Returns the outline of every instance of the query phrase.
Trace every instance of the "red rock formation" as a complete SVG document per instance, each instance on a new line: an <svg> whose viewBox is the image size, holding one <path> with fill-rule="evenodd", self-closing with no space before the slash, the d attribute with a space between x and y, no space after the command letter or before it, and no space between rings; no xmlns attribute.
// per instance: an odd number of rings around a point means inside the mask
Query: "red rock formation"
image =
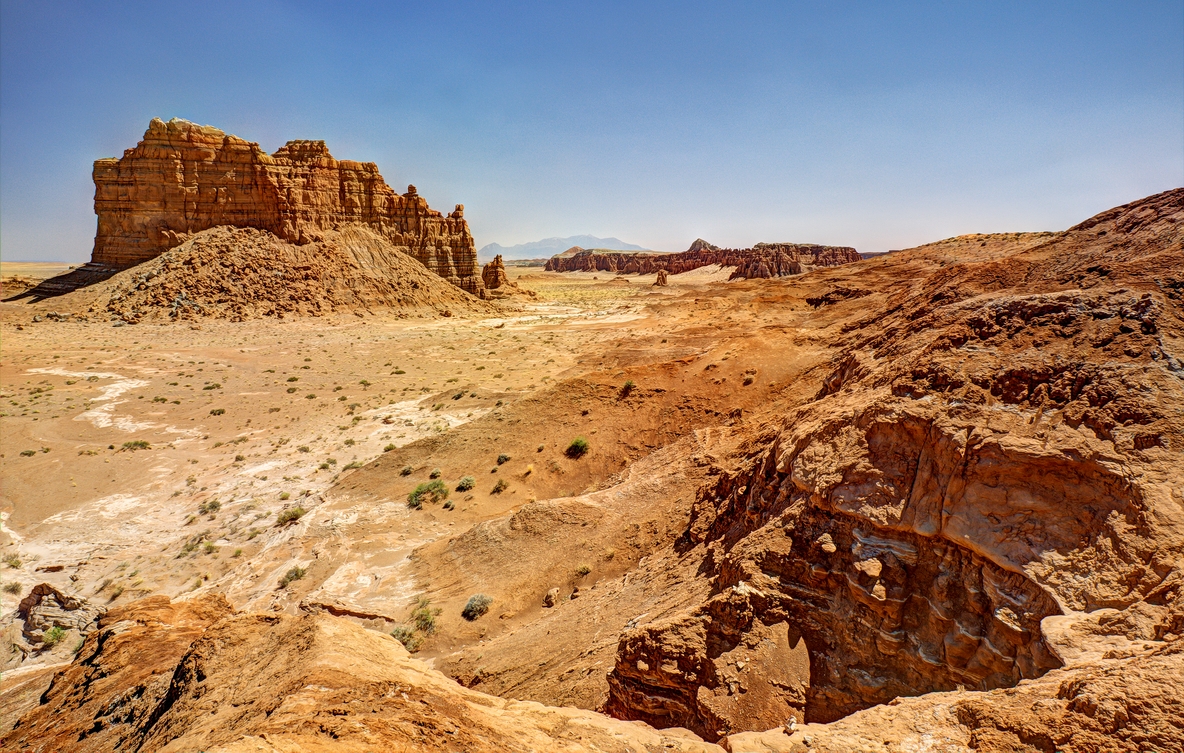
<svg viewBox="0 0 1184 753"><path fill-rule="evenodd" d="M648 274L663 270L670 274L677 274L713 264L736 268L730 278L767 278L800 274L805 267L833 266L862 260L854 248L822 246L810 244L775 244L759 243L749 249L721 249L698 238L686 252L674 254L571 249L548 260L545 269L549 271L599 271Z"/></svg>
<svg viewBox="0 0 1184 753"><path fill-rule="evenodd" d="M510 284L500 253L495 259L484 266L482 270L482 278L484 285L487 289L497 289Z"/></svg>
<svg viewBox="0 0 1184 753"><path fill-rule="evenodd" d="M141 142L118 159L100 159L94 163L95 205L98 227L91 265L124 269L157 256L197 232L221 225L264 229L290 242L314 241L320 233L350 223L366 223L398 249L421 261L428 269L476 296L482 289L473 241L460 205L446 217L429 207L412 185L401 197L386 185L375 164L333 159L323 141L291 141L270 156L257 145L214 128L174 119L167 123L153 118Z"/></svg>

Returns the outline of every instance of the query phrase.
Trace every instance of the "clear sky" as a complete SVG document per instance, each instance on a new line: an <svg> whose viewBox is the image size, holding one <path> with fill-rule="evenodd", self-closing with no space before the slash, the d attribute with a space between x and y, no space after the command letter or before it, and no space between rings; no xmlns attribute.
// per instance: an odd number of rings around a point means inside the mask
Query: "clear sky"
<svg viewBox="0 0 1184 753"><path fill-rule="evenodd" d="M968 232L1061 229L1111 206L1184 184L1184 2L1047 2L498 3L154 2L85 3L0 0L0 252L6 260L86 260L95 230L91 162L134 146L153 117L178 117L219 127L273 151L289 139L324 139L337 158L374 161L396 190L411 182L439 210L463 202L478 246L588 233L664 250L682 250L698 236L728 247L763 241L820 242L879 252Z"/></svg>

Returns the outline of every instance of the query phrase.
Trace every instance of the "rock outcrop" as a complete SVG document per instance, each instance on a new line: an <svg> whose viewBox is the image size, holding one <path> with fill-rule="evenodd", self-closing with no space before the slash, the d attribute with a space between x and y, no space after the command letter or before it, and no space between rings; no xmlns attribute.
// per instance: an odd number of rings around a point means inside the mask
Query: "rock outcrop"
<svg viewBox="0 0 1184 753"><path fill-rule="evenodd" d="M558 272L579 271L601 271L630 274L651 274L660 271L676 274L711 265L735 268L730 279L779 277L800 274L805 268L835 266L862 260L854 248L822 246L810 244L777 244L759 243L748 249L721 249L698 238L685 253L668 254L577 249L571 249L548 260L545 270Z"/></svg>
<svg viewBox="0 0 1184 753"><path fill-rule="evenodd" d="M23 622L23 636L32 643L38 643L42 641L46 632L54 628L58 628L86 633L105 611L103 607L89 603L86 599L79 596L68 596L49 584L42 583L35 586L18 604L17 615Z"/></svg>
<svg viewBox="0 0 1184 753"><path fill-rule="evenodd" d="M1184 188L1104 213L1019 253L925 273L843 327L848 334L815 396L782 415L777 432L739 473L727 473L701 493L680 547L706 547L705 565L715 596L685 613L623 632L604 710L615 716L689 728L712 740L739 730L772 726L800 708L808 721L826 722L897 697L960 688L982 691L1010 687L1061 666L1074 650L1048 635L1050 622L1104 609L1153 614L1150 634L1173 635L1184 607L1184 515L1178 490L1184 438L1184 381L1177 334L1184 331ZM771 673L787 663L764 643L787 629L809 653L808 688ZM737 657L752 661L755 670L741 669Z"/></svg>
<svg viewBox="0 0 1184 753"><path fill-rule="evenodd" d="M420 261L428 269L470 293L479 296L482 288L474 244L460 204L447 216L431 209L413 186L399 196L384 181L375 164L333 159L323 141L290 141L270 156L257 145L214 128L176 119L166 122L153 118L141 142L118 158L100 159L94 163L95 205L99 223L90 267L100 269L122 269L152 259L197 233L217 226L249 227L265 230L292 244L316 241L326 232L354 222L369 226L394 247Z"/></svg>
<svg viewBox="0 0 1184 753"><path fill-rule="evenodd" d="M581 750L722 753L722 749L683 731L661 731L583 710L504 700L464 688L409 655L396 639L324 613L302 615L233 614L224 597L207 595L181 602L153 596L111 611L85 642L73 663L58 673L35 707L25 713L0 741L0 748L35 753L199 750L223 753L254 751L496 751Z"/></svg>
<svg viewBox="0 0 1184 753"><path fill-rule="evenodd" d="M493 290L510 284L501 255L499 253L494 260L483 266L482 273L482 278L485 288Z"/></svg>

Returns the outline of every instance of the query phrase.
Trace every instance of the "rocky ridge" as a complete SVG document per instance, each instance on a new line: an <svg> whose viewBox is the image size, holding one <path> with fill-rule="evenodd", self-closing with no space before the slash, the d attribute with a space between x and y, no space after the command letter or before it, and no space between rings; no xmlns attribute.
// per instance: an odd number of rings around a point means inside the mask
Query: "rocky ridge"
<svg viewBox="0 0 1184 753"><path fill-rule="evenodd" d="M265 230L292 244L320 241L324 233L355 222L367 226L393 246L421 262L427 269L476 296L482 288L475 247L460 205L446 216L430 208L412 185L400 196L385 183L375 164L333 159L323 141L290 141L270 156L257 145L212 127L178 120L153 119L139 144L119 158L100 159L94 163L95 201L98 227L90 269L122 269L152 259L200 232L218 226L248 227Z"/></svg>
<svg viewBox="0 0 1184 753"><path fill-rule="evenodd" d="M545 270L559 272L582 271L601 271L630 274L650 274L662 270L672 275L711 265L734 268L730 279L763 279L801 274L807 268L835 266L862 260L857 251L848 247L834 247L809 244L759 243L749 249L722 249L698 238L686 252L671 254L616 252L603 250L571 249L548 260Z"/></svg>

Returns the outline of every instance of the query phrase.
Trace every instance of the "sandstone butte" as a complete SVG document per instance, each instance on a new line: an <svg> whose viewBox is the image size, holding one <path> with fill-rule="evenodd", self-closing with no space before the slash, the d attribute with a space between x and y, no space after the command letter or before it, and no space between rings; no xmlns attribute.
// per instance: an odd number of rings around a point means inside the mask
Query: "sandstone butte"
<svg viewBox="0 0 1184 753"><path fill-rule="evenodd" d="M359 223L370 227L400 251L412 256L433 272L473 295L481 296L483 288L473 240L460 204L446 216L430 207L412 185L400 196L385 183L375 164L333 158L323 141L291 140L270 156L256 144L214 128L174 118L167 122L154 118L138 145L118 158L99 159L94 163L95 203L98 225L91 262L62 284L65 290L154 258L200 232L218 226L258 228L294 244L318 241L324 232Z"/></svg>
<svg viewBox="0 0 1184 753"><path fill-rule="evenodd" d="M676 274L711 265L735 268L729 279L764 279L801 274L807 268L836 266L860 261L861 257L855 248L785 243L759 243L751 248L741 249L720 248L698 238L687 251L673 254L646 252L624 252L576 247L550 258L544 268L548 271L562 272L579 271L601 271L630 274L650 274L661 271Z"/></svg>

